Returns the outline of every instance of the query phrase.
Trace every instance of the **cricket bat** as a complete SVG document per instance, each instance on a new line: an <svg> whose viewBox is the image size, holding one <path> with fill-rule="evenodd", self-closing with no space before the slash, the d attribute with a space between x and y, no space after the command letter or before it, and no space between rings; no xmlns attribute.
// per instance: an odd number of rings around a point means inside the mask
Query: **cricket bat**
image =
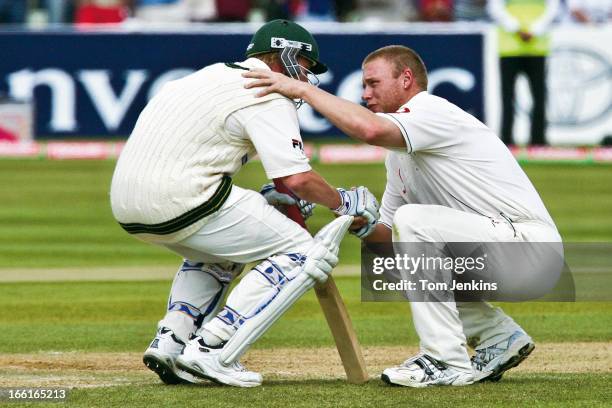
<svg viewBox="0 0 612 408"><path fill-rule="evenodd" d="M368 376L362 352L348 312L332 276L329 276L326 282L315 286L315 292L321 307L331 331L338 351L349 383L356 384L362 384L368 381ZM305 229L308 229L297 205L291 206L286 206L286 215ZM279 180L273 180L277 191L281 193L292 195L288 188Z"/></svg>

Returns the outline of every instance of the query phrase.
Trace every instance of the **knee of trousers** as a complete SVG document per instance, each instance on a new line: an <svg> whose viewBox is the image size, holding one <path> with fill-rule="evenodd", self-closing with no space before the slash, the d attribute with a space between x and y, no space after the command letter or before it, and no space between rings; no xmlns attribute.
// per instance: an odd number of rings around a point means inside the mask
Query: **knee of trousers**
<svg viewBox="0 0 612 408"><path fill-rule="evenodd" d="M393 240L397 242L417 242L432 241L428 231L432 224L432 218L436 216L430 206L417 204L406 204L397 209L393 218Z"/></svg>
<svg viewBox="0 0 612 408"><path fill-rule="evenodd" d="M302 272L297 274L295 278L285 284L283 289L279 291L276 295L269 299L251 314L249 318L245 318L241 321L240 325L233 335L227 342L219 358L222 364L230 364L238 360L246 350L278 320L278 318L307 291L313 287L316 281L306 273Z"/></svg>
<svg viewBox="0 0 612 408"><path fill-rule="evenodd" d="M293 304L307 291L312 288L322 275L329 273L329 268L337 263L337 259L333 254L337 252L340 241L348 229L354 217L342 216L333 221L317 233L312 249L305 254L290 254L278 255L255 268L250 274L258 273L257 277L259 282L267 281L266 285L270 290L246 308L248 314L232 317L233 321L239 320L239 324L235 328L235 332L227 342L220 356L221 364L229 364L235 361ZM321 245L327 245L327 251L321 251ZM228 306L232 303L228 297Z"/></svg>
<svg viewBox="0 0 612 408"><path fill-rule="evenodd" d="M174 280L168 302L167 314L160 324L170 328L177 332L194 332L210 315L214 316L226 290L233 277L240 273L243 265L230 263L224 264L207 264L185 260L181 266Z"/></svg>

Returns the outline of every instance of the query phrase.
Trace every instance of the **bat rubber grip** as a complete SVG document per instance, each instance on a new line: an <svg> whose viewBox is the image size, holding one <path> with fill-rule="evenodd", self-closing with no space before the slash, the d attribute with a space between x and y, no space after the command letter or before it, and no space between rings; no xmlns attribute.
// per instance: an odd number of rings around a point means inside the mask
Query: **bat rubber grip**
<svg viewBox="0 0 612 408"><path fill-rule="evenodd" d="M296 205L292 205L288 206L285 206L286 210L286 216L298 224L305 229L307 229L307 227L298 206ZM273 180L276 190L280 193L287 194L293 197L295 197L293 193L278 179Z"/></svg>

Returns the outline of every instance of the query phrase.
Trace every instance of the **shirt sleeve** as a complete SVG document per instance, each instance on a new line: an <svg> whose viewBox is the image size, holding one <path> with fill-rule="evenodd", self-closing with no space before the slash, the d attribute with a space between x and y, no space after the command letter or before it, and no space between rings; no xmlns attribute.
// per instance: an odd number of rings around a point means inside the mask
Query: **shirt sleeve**
<svg viewBox="0 0 612 408"><path fill-rule="evenodd" d="M401 194L402 187L399 174L395 174L397 166L393 166L393 161L390 154L388 154L385 163L387 174L387 180L385 190L383 194L380 211L380 218L378 222L386 226L391 229L394 215L398 208L407 203Z"/></svg>
<svg viewBox="0 0 612 408"><path fill-rule="evenodd" d="M530 28L531 31L534 35L539 36L546 34L550 29L554 20L559 12L559 8L560 4L559 0L546 0L546 10L544 14L534 22Z"/></svg>
<svg viewBox="0 0 612 408"><path fill-rule="evenodd" d="M237 121L242 127L244 136L249 138L253 144L261 160L267 177L271 179L309 171L311 167L303 149L303 143L300 133L296 110L291 101L287 99L277 99L250 106L233 113L225 123L235 128Z"/></svg>
<svg viewBox="0 0 612 408"><path fill-rule="evenodd" d="M434 112L429 110L420 109L408 112L394 113L376 113L379 115L393 122L400 130L406 142L408 153L423 151L432 151L456 144L459 137L456 133L456 125L447 112L443 113Z"/></svg>
<svg viewBox="0 0 612 408"><path fill-rule="evenodd" d="M505 4L505 0L488 0L487 5L487 11L490 16L495 23L499 25L507 32L513 33L518 31L520 29L520 25L517 19L511 15L506 11Z"/></svg>

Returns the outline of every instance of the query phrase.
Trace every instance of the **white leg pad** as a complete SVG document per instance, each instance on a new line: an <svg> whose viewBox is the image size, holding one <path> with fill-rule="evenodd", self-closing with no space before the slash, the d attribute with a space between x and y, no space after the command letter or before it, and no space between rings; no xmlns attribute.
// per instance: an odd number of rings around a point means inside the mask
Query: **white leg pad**
<svg viewBox="0 0 612 408"><path fill-rule="evenodd" d="M247 349L271 326L275 323L282 314L306 292L313 287L316 281L312 277L305 273L301 273L285 286L271 302L262 311L251 318L245 321L225 345L220 357L220 362L225 365L229 365L233 362L238 361Z"/></svg>
<svg viewBox="0 0 612 408"><path fill-rule="evenodd" d="M256 340L278 320L282 314L306 292L314 286L317 281L323 281L338 262L336 255L341 241L353 220L352 216L344 216L338 218L327 225L315 236L315 245L308 251L306 259L296 275L287 272L287 276L296 276L287 283L283 285L273 297L264 303L240 324L238 328L225 345L219 357L221 363L227 365L237 361ZM325 247L327 250L321 251L321 247Z"/></svg>
<svg viewBox="0 0 612 408"><path fill-rule="evenodd" d="M159 322L158 327L166 327L171 329L175 335L185 342L189 340L190 335L194 333L197 328L214 317L218 311L231 280L241 272L243 265L228 262L220 264L207 264L185 260L181 266L174 279L169 299L167 312L164 318Z"/></svg>

